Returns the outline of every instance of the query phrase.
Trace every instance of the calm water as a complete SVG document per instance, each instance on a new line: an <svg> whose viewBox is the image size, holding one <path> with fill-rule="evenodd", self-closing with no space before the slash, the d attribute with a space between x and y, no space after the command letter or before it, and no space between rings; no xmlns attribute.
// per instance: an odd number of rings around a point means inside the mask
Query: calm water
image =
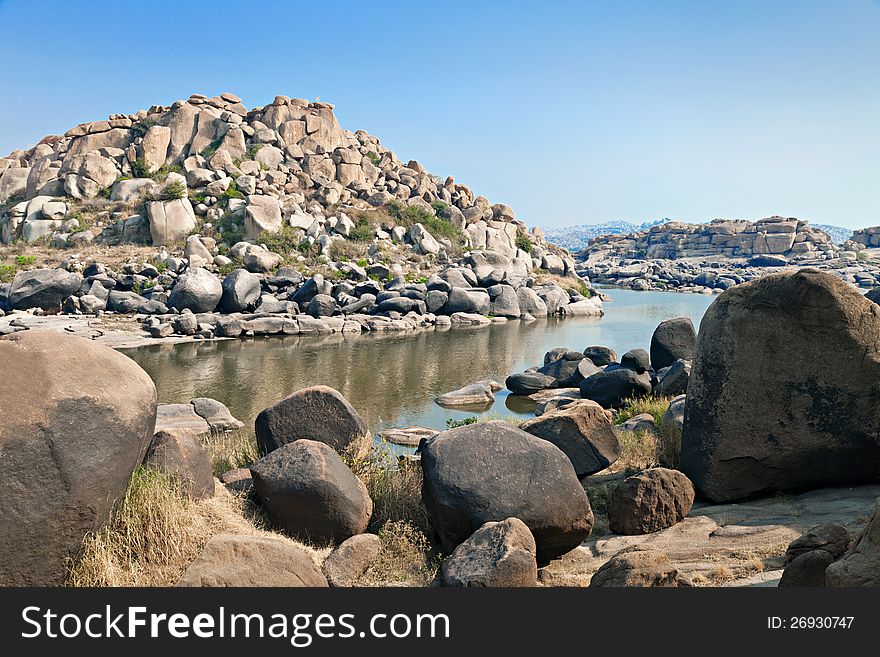
<svg viewBox="0 0 880 657"><path fill-rule="evenodd" d="M620 354L632 348L648 349L652 332L661 320L689 315L696 326L714 296L608 289L613 301L606 303L604 318L549 319L526 323L517 321L476 329L427 330L412 336L369 334L351 336L303 337L299 336L153 346L125 351L149 373L157 385L160 403L185 402L200 395L215 398L227 404L233 413L250 427L259 411L294 391L307 386L324 384L341 391L374 430L396 426L425 426L444 429L447 418L465 418L479 413L444 409L432 402L435 396L488 377L501 382L510 374L542 362L544 352L559 346L580 350L592 345L608 345ZM504 392L497 393L495 405L486 411L501 416L531 414L532 409Z"/></svg>

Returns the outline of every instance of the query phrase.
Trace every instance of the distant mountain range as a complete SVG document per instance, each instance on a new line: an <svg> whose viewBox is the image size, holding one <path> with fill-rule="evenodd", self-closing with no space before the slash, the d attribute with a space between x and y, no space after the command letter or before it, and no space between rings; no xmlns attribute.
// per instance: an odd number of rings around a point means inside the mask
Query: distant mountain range
<svg viewBox="0 0 880 657"><path fill-rule="evenodd" d="M546 240L574 252L580 251L587 247L590 239L603 235L628 234L647 230L654 226L674 221L674 219L666 218L658 220L645 222L639 224L623 221L614 221L598 224L584 224L572 226L543 228ZM817 228L821 229L830 235L834 243L841 244L852 236L853 231L847 228L825 224L812 224Z"/></svg>

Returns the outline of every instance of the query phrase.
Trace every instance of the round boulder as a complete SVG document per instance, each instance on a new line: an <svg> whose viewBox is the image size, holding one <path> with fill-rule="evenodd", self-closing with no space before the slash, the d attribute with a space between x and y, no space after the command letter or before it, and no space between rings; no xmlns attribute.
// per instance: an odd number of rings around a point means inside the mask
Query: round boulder
<svg viewBox="0 0 880 657"><path fill-rule="evenodd" d="M616 461L620 454L620 445L613 426L602 407L597 403L587 400L543 414L521 425L522 430L550 442L562 450L570 460L578 477L583 477L603 470Z"/></svg>
<svg viewBox="0 0 880 657"><path fill-rule="evenodd" d="M639 374L645 373L650 367L650 362L648 353L642 349L632 349L624 354L620 359L620 367L631 370Z"/></svg>
<svg viewBox="0 0 880 657"><path fill-rule="evenodd" d="M172 290L167 305L178 310L188 309L195 313L202 313L211 312L216 308L222 297L223 293L222 284L214 274L202 268L193 268L179 278Z"/></svg>
<svg viewBox="0 0 880 657"><path fill-rule="evenodd" d="M617 361L617 355L615 351L607 347L601 346L592 346L585 349L584 352L585 357L592 361L595 365L600 367L608 365Z"/></svg>
<svg viewBox="0 0 880 657"><path fill-rule="evenodd" d="M693 584L677 570L665 553L653 548L632 547L622 551L603 564L591 579L589 587L689 587Z"/></svg>
<svg viewBox="0 0 880 657"><path fill-rule="evenodd" d="M658 325L652 336L650 346L650 363L655 371L671 365L678 359L692 360L694 348L696 341L696 332L690 318L683 317L666 320Z"/></svg>
<svg viewBox="0 0 880 657"><path fill-rule="evenodd" d="M296 440L273 451L251 466L254 491L267 511L273 524L290 535L318 544L330 542L340 543L350 537L365 531L372 512L373 505L365 486L348 468L334 449L325 443L312 440Z"/></svg>
<svg viewBox="0 0 880 657"><path fill-rule="evenodd" d="M872 480L880 475L880 345L880 308L837 277L811 268L771 275L733 287L720 294L706 312L698 335L685 409L682 443L682 468L700 492L714 502L727 502L776 491L810 488Z"/></svg>
<svg viewBox="0 0 880 657"><path fill-rule="evenodd" d="M329 585L335 587L350 587L363 575L380 554L382 546L380 538L374 534L363 533L353 536L340 544L329 554L323 563L322 569L327 578Z"/></svg>
<svg viewBox="0 0 880 657"><path fill-rule="evenodd" d="M421 450L423 477L422 498L442 547L448 554L487 522L517 517L528 526L536 542L538 563L546 563L578 546L591 532L594 520L588 499L568 458L554 445L501 421L491 421L473 424L445 431L424 443Z"/></svg>
<svg viewBox="0 0 880 657"><path fill-rule="evenodd" d="M268 453L286 444L301 439L317 440L329 445L341 454L348 453L354 456L363 456L371 445L370 434L366 423L346 399L337 391L329 387L320 385L299 390L262 411L256 418L255 429L257 440L262 453Z"/></svg>
<svg viewBox="0 0 880 657"><path fill-rule="evenodd" d="M604 408L619 408L629 399L646 396L651 393L652 389L650 378L647 373L639 374L631 369L622 368L608 369L596 373L584 379L579 386L581 396L586 399L590 399L598 403Z"/></svg>
<svg viewBox="0 0 880 657"><path fill-rule="evenodd" d="M651 533L674 525L682 521L688 514L694 501L695 494L693 486L686 476L675 470L663 468L651 468L626 479L612 491L608 513L610 530L616 534L635 535Z"/></svg>
<svg viewBox="0 0 880 657"><path fill-rule="evenodd" d="M150 377L127 356L91 341L57 332L31 330L15 333L0 340L0 361L4 364L0 384L0 459L4 473L0 483L0 518L4 518L0 538L0 586L55 586L63 583L68 559L78 557L85 534L99 530L108 520L117 501L125 494L132 472L140 464L153 435L156 416L156 389Z"/></svg>
<svg viewBox="0 0 880 657"><path fill-rule="evenodd" d="M240 312L258 301L261 291L260 277L244 269L236 269L225 277L221 285L222 293L220 304L220 310L227 313Z"/></svg>

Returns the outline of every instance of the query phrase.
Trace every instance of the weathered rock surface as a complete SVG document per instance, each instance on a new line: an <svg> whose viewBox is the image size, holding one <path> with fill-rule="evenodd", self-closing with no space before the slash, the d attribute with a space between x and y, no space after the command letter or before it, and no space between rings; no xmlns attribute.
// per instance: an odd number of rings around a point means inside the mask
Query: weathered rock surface
<svg viewBox="0 0 880 657"><path fill-rule="evenodd" d="M333 448L326 443L313 440L297 440L277 448L251 466L254 482L254 491L266 509L274 525L291 535L318 544L333 542L339 543L354 535L364 532L372 512L372 501L364 485L348 468Z"/></svg>
<svg viewBox="0 0 880 657"><path fill-rule="evenodd" d="M675 587L692 586L690 580L678 571L665 553L654 549L630 548L609 559L592 577L589 587Z"/></svg>
<svg viewBox="0 0 880 657"><path fill-rule="evenodd" d="M332 551L323 562L322 569L331 587L350 587L363 575L380 554L382 547L381 540L377 535L365 533L353 536L345 540Z"/></svg>
<svg viewBox="0 0 880 657"><path fill-rule="evenodd" d="M651 393L652 389L650 378L647 373L638 374L631 369L621 367L616 369L606 369L584 379L580 384L580 393L583 398L593 400L605 408L620 408L626 400L645 396Z"/></svg>
<svg viewBox="0 0 880 657"><path fill-rule="evenodd" d="M212 537L194 561L187 569L178 582L176 586L189 587L327 587L327 581L308 553L303 549L283 540L268 537L221 534Z"/></svg>
<svg viewBox="0 0 880 657"><path fill-rule="evenodd" d="M192 499L199 500L214 496L214 480L210 460L196 433L190 430L160 430L152 438L144 459L144 466L155 468L170 476L179 485L182 492Z"/></svg>
<svg viewBox="0 0 880 657"><path fill-rule="evenodd" d="M593 525L593 515L587 497L567 457L556 446L500 421L491 421L464 426L442 432L426 442L421 451L423 475L423 500L443 549L449 553L487 522L517 517L527 525L535 538L539 563L545 563L574 548L589 535ZM542 473L536 479L534 472Z"/></svg>
<svg viewBox="0 0 880 657"><path fill-rule="evenodd" d="M535 586L537 581L536 545L529 528L518 518L510 518L499 522L488 522L457 547L454 551L442 564L443 585L447 586L468 587L522 587Z"/></svg>
<svg viewBox="0 0 880 657"><path fill-rule="evenodd" d="M494 392L500 390L501 386L497 382L491 381L480 381L450 392L446 393L435 398L435 402L441 406L453 407L460 406L480 406L493 403L495 399Z"/></svg>
<svg viewBox="0 0 880 657"><path fill-rule="evenodd" d="M863 586L875 587L880 586L880 505L878 505L868 523L851 548L837 561L828 566L826 573L826 585L830 587Z"/></svg>
<svg viewBox="0 0 880 657"><path fill-rule="evenodd" d="M168 299L168 305L179 310L188 309L195 313L211 312L216 308L222 297L223 289L219 280L212 274L204 269L196 268L190 270L178 279Z"/></svg>
<svg viewBox="0 0 880 657"><path fill-rule="evenodd" d="M62 301L79 290L83 278L78 274L60 269L38 269L19 273L15 277L10 288L8 297L10 305L15 309L24 309L36 307L46 310L56 310L60 309Z"/></svg>
<svg viewBox="0 0 880 657"><path fill-rule="evenodd" d="M690 361L693 356L693 352L696 341L696 332L690 318L682 317L662 321L652 335L650 347L650 363L655 371L671 365L680 359Z"/></svg>
<svg viewBox="0 0 880 657"><path fill-rule="evenodd" d="M597 403L585 400L561 409L547 412L536 418L523 423L520 428L529 433L550 442L560 449L570 460L579 478L605 469L620 457L620 445L613 426L602 407Z"/></svg>
<svg viewBox="0 0 880 657"><path fill-rule="evenodd" d="M715 501L728 501L769 492L869 480L880 476L880 443L875 439L880 426L880 390L875 383L880 377L880 308L834 277L811 269L771 276L727 290L711 305L701 323L687 397L682 440L682 468L702 494Z"/></svg>
<svg viewBox="0 0 880 657"><path fill-rule="evenodd" d="M687 516L693 504L695 495L694 489L687 477L678 471L665 468L651 468L626 479L612 491L608 515L610 530L615 533L628 535L645 534L661 530L676 524Z"/></svg>
<svg viewBox="0 0 880 657"><path fill-rule="evenodd" d="M78 555L85 535L103 527L118 500L124 495L132 472L142 460L153 433L156 410L156 389L149 376L128 357L84 339L47 331L24 331L0 339L0 360L5 366L0 382L0 459L4 474L0 486L0 516L5 520L0 537L0 584L22 586L61 585L66 575L66 561Z"/></svg>
<svg viewBox="0 0 880 657"><path fill-rule="evenodd" d="M255 429L258 443L263 453L268 453L288 443L302 439L316 440L326 443L341 454L348 453L354 456L363 456L370 444L370 433L366 423L346 399L337 391L326 386L314 386L299 390L261 412L256 418Z"/></svg>

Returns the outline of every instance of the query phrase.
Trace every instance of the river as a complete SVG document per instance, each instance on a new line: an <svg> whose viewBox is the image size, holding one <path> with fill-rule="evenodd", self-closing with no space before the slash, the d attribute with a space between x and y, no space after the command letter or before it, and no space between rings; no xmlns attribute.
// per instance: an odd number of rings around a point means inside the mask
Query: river
<svg viewBox="0 0 880 657"><path fill-rule="evenodd" d="M301 387L322 384L338 389L353 405L374 430L397 426L424 426L444 429L447 418L461 419L477 413L440 408L432 398L481 379L494 379L502 383L508 375L542 363L544 352L559 346L580 350L593 345L609 346L620 354L632 348L649 348L651 334L661 320L687 315L697 325L715 296L633 291L615 288L606 290L612 300L606 304L604 318L545 319L527 323L516 321L479 328L429 330L413 334L370 334L317 337L288 336L228 341L207 341L144 347L124 351L147 371L156 383L160 403L185 402L200 395L219 399L250 428L258 412ZM494 406L484 412L500 416L531 415L532 408L504 391L497 393Z"/></svg>

